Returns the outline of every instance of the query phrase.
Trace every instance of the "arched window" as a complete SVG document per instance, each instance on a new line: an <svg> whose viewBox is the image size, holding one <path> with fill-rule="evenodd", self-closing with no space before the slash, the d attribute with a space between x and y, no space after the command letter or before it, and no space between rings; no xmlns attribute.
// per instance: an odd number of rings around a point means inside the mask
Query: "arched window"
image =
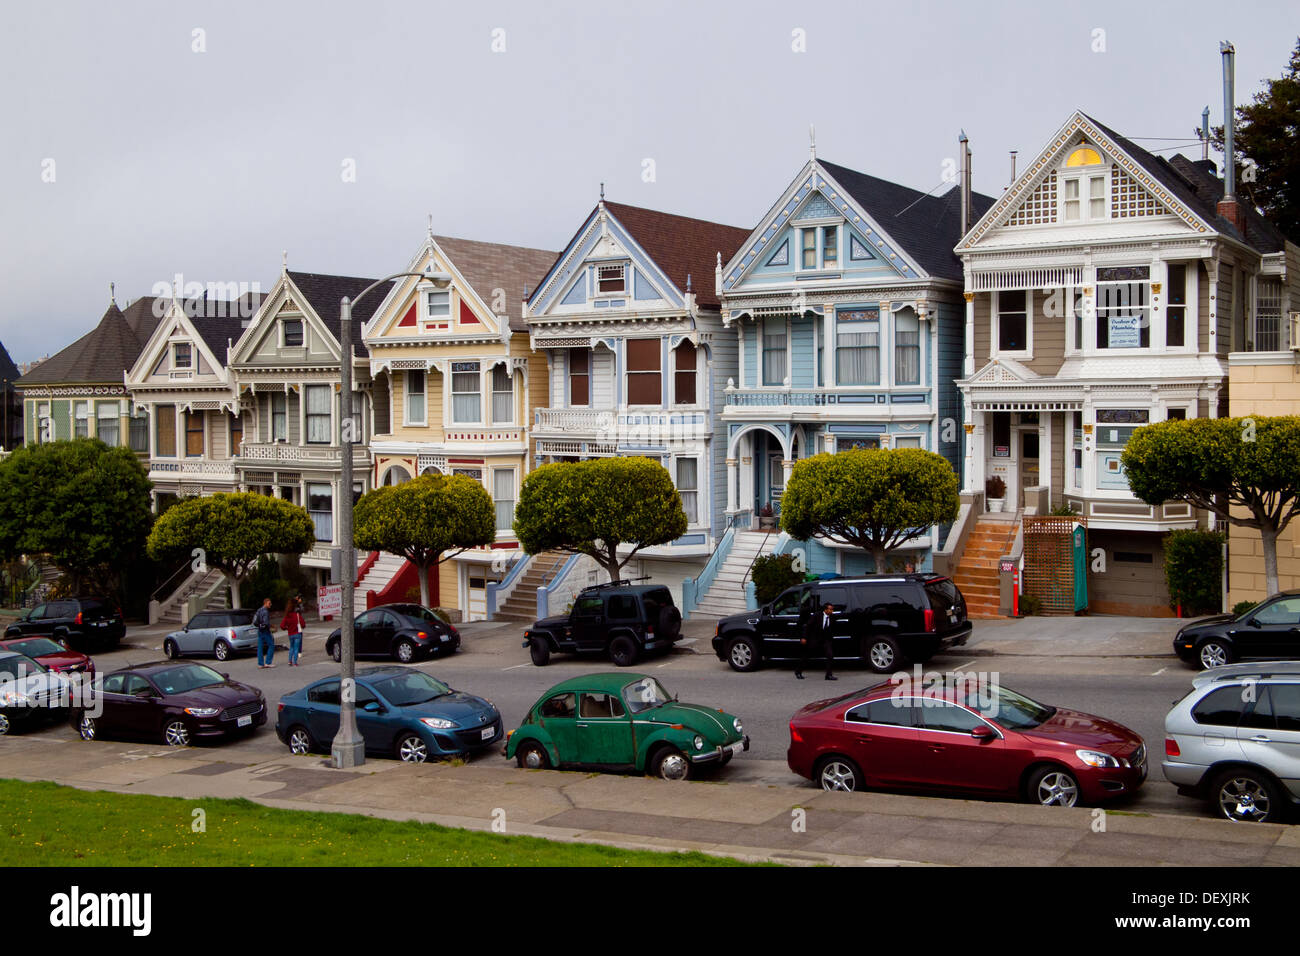
<svg viewBox="0 0 1300 956"><path fill-rule="evenodd" d="M674 375L674 402L679 405L693 405L697 403L697 379L698 349L691 341L683 340L674 351L675 370Z"/></svg>
<svg viewBox="0 0 1300 956"><path fill-rule="evenodd" d="M399 485L411 480L411 475L405 468L399 465L394 465L388 469L385 473L381 484L385 486Z"/></svg>

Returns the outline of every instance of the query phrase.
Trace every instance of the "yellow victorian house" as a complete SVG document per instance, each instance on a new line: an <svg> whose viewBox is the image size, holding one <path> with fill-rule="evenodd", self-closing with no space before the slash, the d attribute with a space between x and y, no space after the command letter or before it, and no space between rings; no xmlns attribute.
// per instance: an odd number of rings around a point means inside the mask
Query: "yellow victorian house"
<svg viewBox="0 0 1300 956"><path fill-rule="evenodd" d="M428 473L467 475L483 483L496 504L497 540L491 547L467 551L440 565L433 592L440 607L460 610L464 621L488 616L488 584L502 580L507 566L521 552L512 528L514 506L529 463L531 409L547 405L547 359L531 350L522 314L522 298L541 280L554 261L556 252L437 236L430 232L405 271L439 277L439 282L411 277L397 283L362 330L373 378L372 486L400 483ZM389 595L390 600L405 600L405 594Z"/></svg>

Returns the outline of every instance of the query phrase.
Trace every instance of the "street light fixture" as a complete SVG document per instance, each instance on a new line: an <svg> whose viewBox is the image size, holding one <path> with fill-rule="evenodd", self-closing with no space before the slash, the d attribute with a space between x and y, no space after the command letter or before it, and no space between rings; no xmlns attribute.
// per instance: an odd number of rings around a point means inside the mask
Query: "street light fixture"
<svg viewBox="0 0 1300 956"><path fill-rule="evenodd" d="M446 289L453 279L447 273L427 271L423 273L401 272L376 281L351 300L345 296L340 302L340 344L342 354L340 436L342 459L339 534L342 547L343 580L341 618L341 675L340 726L330 748L335 768L352 768L363 764L365 746L356 722L355 700L354 581L357 569L353 536L353 462L352 447L355 431L352 422L352 306L375 288L399 278L414 277L431 283L435 288Z"/></svg>

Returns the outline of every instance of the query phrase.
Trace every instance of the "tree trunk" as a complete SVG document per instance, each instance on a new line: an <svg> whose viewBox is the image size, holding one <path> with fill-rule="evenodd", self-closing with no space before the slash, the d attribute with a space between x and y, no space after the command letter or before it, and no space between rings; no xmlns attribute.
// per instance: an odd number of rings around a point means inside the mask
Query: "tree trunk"
<svg viewBox="0 0 1300 956"><path fill-rule="evenodd" d="M872 554L875 565L874 574L882 574L886 573L886 561L887 553L884 548L878 546L874 546L870 549Z"/></svg>
<svg viewBox="0 0 1300 956"><path fill-rule="evenodd" d="M607 572L611 583L615 583L620 581L620 567L617 556L617 546L613 546L602 551L602 557L598 557L597 560Z"/></svg>
<svg viewBox="0 0 1300 956"><path fill-rule="evenodd" d="M232 608L237 609L241 608L240 585L240 581L238 577L232 574L227 573L226 576L230 586Z"/></svg>
<svg viewBox="0 0 1300 956"><path fill-rule="evenodd" d="M417 565L419 573L420 595L421 605L427 608L432 606L429 601L428 563L422 563Z"/></svg>
<svg viewBox="0 0 1300 956"><path fill-rule="evenodd" d="M1262 542L1264 559L1267 597L1279 593L1277 558L1277 542L1278 532L1270 527L1261 527L1260 531Z"/></svg>

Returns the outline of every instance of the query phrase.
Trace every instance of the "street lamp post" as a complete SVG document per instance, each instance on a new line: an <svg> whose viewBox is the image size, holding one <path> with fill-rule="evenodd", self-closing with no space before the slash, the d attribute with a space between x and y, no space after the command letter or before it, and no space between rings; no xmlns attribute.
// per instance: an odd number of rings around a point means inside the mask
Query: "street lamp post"
<svg viewBox="0 0 1300 956"><path fill-rule="evenodd" d="M340 440L342 460L339 502L339 538L342 548L341 667L340 727L330 747L333 763L336 768L352 768L364 764L364 742L356 722L355 695L354 580L357 568L353 532L353 443L357 435L352 419L352 306L376 288L397 278L415 277L432 282L438 288L447 288L452 277L444 273L422 273L402 272L377 280L351 300L346 296L341 300L340 313L341 389Z"/></svg>

